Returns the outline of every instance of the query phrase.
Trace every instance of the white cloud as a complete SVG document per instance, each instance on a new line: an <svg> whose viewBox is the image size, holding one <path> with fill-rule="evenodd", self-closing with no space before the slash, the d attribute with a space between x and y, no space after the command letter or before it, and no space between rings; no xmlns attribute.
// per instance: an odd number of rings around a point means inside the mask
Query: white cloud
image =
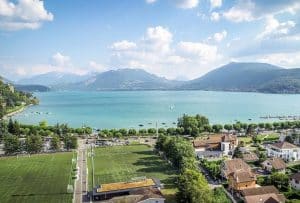
<svg viewBox="0 0 300 203"><path fill-rule="evenodd" d="M220 17L220 14L217 12L212 12L210 18L212 21L219 21Z"/></svg>
<svg viewBox="0 0 300 203"><path fill-rule="evenodd" d="M43 21L52 21L54 17L52 13L48 12L44 7L44 2L39 0L20 0L16 3L11 2L8 0L0 0L0 29L7 30L33 29L37 29L41 26Z"/></svg>
<svg viewBox="0 0 300 203"><path fill-rule="evenodd" d="M222 0L210 0L211 8L218 8L222 6Z"/></svg>
<svg viewBox="0 0 300 203"><path fill-rule="evenodd" d="M207 43L182 41L178 43L173 43L173 34L167 28L160 26L155 27L149 27L143 37L139 40L135 42L137 48L123 51L114 51L111 57L110 66L117 68L131 67L132 68L142 68L147 71L173 79L182 76L193 78L197 77L218 65L222 57L218 52L218 47L215 45L211 45Z"/></svg>
<svg viewBox="0 0 300 203"><path fill-rule="evenodd" d="M201 63L207 63L216 59L218 56L217 50L218 50L216 46L210 45L204 43L196 42L185 42L183 41L178 43L178 48L181 53L185 56L191 59L192 58L196 57L197 59L198 60L203 62Z"/></svg>
<svg viewBox="0 0 300 203"><path fill-rule="evenodd" d="M146 0L146 3L151 4L156 2L158 0Z"/></svg>
<svg viewBox="0 0 300 203"><path fill-rule="evenodd" d="M161 26L156 26L158 27L152 27L148 28L145 36L143 41L145 46L144 48L148 49L162 53L166 53L170 51L170 44L172 41L173 36L172 34L168 29Z"/></svg>
<svg viewBox="0 0 300 203"><path fill-rule="evenodd" d="M278 36L287 35L289 32L291 28L295 27L296 23L293 21L280 22L271 15L266 17L266 21L265 30L256 37L257 39L261 39L273 37Z"/></svg>
<svg viewBox="0 0 300 203"><path fill-rule="evenodd" d="M213 36L213 38L216 42L220 42L227 37L227 32L228 31L224 30L223 31L219 33L215 33Z"/></svg>
<svg viewBox="0 0 300 203"><path fill-rule="evenodd" d="M136 48L136 44L134 42L130 42L126 40L122 40L124 41L121 41L113 43L113 44L110 48L116 51L122 51Z"/></svg>
<svg viewBox="0 0 300 203"><path fill-rule="evenodd" d="M89 63L90 69L86 71L88 71L103 72L109 69L106 68L108 67L106 67L102 64L100 64L94 61L89 61Z"/></svg>
<svg viewBox="0 0 300 203"><path fill-rule="evenodd" d="M274 64L280 66L287 68L288 67L295 68L299 68L300 60L300 52L294 52L292 53L279 53L267 54L259 56L256 56L258 61L268 63Z"/></svg>
<svg viewBox="0 0 300 203"><path fill-rule="evenodd" d="M243 22L247 22L264 18L265 17L271 15L275 15L288 12L289 13L295 15L300 8L300 1L294 0L284 0L272 1L272 3L266 1L256 0L238 0L237 4L232 7L228 10L224 12L223 11L223 15L227 20L238 23Z"/></svg>
<svg viewBox="0 0 300 203"><path fill-rule="evenodd" d="M175 4L178 7L184 9L189 9L197 7L199 3L199 0L172 0Z"/></svg>
<svg viewBox="0 0 300 203"><path fill-rule="evenodd" d="M51 59L52 59L52 63L54 66L58 66L61 67L70 65L70 57L68 56L63 55L59 52L58 52L54 54Z"/></svg>
<svg viewBox="0 0 300 203"><path fill-rule="evenodd" d="M254 18L252 14L252 10L255 8L255 4L249 0L245 0L247 1L241 1L236 5L231 8L227 11L223 13L223 16L227 19L234 22L252 21Z"/></svg>

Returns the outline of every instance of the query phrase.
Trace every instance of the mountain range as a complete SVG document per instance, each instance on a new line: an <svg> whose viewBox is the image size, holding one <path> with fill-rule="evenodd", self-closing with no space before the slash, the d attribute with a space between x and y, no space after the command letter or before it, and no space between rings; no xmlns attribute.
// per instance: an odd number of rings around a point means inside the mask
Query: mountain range
<svg viewBox="0 0 300 203"><path fill-rule="evenodd" d="M37 85L27 84L29 85L21 84L17 84L14 82L6 78L0 76L0 80L5 83L12 84L14 85L15 89L19 91L32 92L41 92L50 91L50 88L46 86L42 85Z"/></svg>
<svg viewBox="0 0 300 203"><path fill-rule="evenodd" d="M147 72L141 69L124 69L112 70L101 73L95 73L83 76L72 74L66 74L54 72L34 76L30 78L24 79L17 82L19 84L29 84L46 85L55 90L135 90L202 90L225 91L259 92L272 93L300 93L300 69L286 69L266 63L230 63L208 73L201 77L188 81L179 81L166 79Z"/></svg>

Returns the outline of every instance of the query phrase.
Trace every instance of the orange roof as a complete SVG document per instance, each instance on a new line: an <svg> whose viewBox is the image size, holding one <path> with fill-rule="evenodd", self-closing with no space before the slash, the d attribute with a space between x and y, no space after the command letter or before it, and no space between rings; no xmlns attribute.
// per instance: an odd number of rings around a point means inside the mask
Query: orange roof
<svg viewBox="0 0 300 203"><path fill-rule="evenodd" d="M132 182L121 182L105 184L102 184L100 188L97 189L97 192L104 192L120 190L132 189L135 188L148 187L156 185L154 181L151 179L146 179L144 180Z"/></svg>
<svg viewBox="0 0 300 203"><path fill-rule="evenodd" d="M281 143L276 143L272 144L272 146L282 149L290 149L299 148L299 147L295 145L288 142L279 142Z"/></svg>
<svg viewBox="0 0 300 203"><path fill-rule="evenodd" d="M227 160L224 161L224 173L226 177L231 174L235 173L237 171L251 171L251 167L245 162L242 159L238 158L237 159Z"/></svg>
<svg viewBox="0 0 300 203"><path fill-rule="evenodd" d="M213 135L209 135L206 137L200 138L196 140L193 141L194 148L195 147L204 147L209 144L217 144L223 142L228 142L235 141L237 140L236 136L232 135L230 135L224 134L225 135L219 134L215 134Z"/></svg>

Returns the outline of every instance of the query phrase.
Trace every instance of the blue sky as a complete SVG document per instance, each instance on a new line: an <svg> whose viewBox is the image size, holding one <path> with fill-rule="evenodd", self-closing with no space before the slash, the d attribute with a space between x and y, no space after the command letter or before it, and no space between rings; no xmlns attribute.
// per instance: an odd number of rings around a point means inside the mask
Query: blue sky
<svg viewBox="0 0 300 203"><path fill-rule="evenodd" d="M141 68L145 70L168 78L185 79L190 79L198 77L224 64L234 61L266 62L289 68L300 67L300 0L274 0L270 1L256 0L127 0L47 0L43 1L35 0L0 0L0 74L15 80L32 75L55 71L83 74L121 68Z"/></svg>

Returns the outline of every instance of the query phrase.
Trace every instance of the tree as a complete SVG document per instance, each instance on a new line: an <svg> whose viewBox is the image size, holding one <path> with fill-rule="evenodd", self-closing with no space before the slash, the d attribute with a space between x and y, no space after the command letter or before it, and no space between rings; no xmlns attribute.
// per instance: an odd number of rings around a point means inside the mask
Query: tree
<svg viewBox="0 0 300 203"><path fill-rule="evenodd" d="M156 129L154 128L150 128L147 130L148 134L155 134L156 133Z"/></svg>
<svg viewBox="0 0 300 203"><path fill-rule="evenodd" d="M65 148L68 150L73 149L77 149L78 144L77 142L77 138L76 136L66 135L64 139Z"/></svg>
<svg viewBox="0 0 300 203"><path fill-rule="evenodd" d="M167 131L163 128L159 128L158 131L159 134L165 134L166 132Z"/></svg>
<svg viewBox="0 0 300 203"><path fill-rule="evenodd" d="M139 135L143 135L142 136L147 134L147 130L145 129L140 129L139 131Z"/></svg>
<svg viewBox="0 0 300 203"><path fill-rule="evenodd" d="M215 133L219 133L223 128L223 126L219 124L214 124L212 127L212 128Z"/></svg>
<svg viewBox="0 0 300 203"><path fill-rule="evenodd" d="M55 136L52 136L51 143L51 149L56 151L60 149L61 145L59 137L57 135L53 135Z"/></svg>
<svg viewBox="0 0 300 203"><path fill-rule="evenodd" d="M233 123L233 128L235 131L240 132L241 130L241 124L239 123L235 123L234 125Z"/></svg>
<svg viewBox="0 0 300 203"><path fill-rule="evenodd" d="M39 126L43 129L47 128L48 124L47 125L47 121L43 120L45 121L41 121L39 124Z"/></svg>
<svg viewBox="0 0 300 203"><path fill-rule="evenodd" d="M292 136L288 135L287 137L286 135L285 141L293 144L294 142L294 140Z"/></svg>
<svg viewBox="0 0 300 203"><path fill-rule="evenodd" d="M128 135L131 136L135 136L137 133L135 129L129 129L128 131Z"/></svg>
<svg viewBox="0 0 300 203"><path fill-rule="evenodd" d="M270 177L271 184L272 184L278 188L280 190L281 190L283 186L287 186L289 183L289 179L288 175L287 175L283 173L275 172L276 173L272 173Z"/></svg>
<svg viewBox="0 0 300 203"><path fill-rule="evenodd" d="M8 133L8 129L7 124L5 120L1 120L0 123L0 140L5 137Z"/></svg>
<svg viewBox="0 0 300 203"><path fill-rule="evenodd" d="M43 142L41 136L39 135L31 135L27 137L25 143L25 148L28 153L37 153L41 151L43 146Z"/></svg>
<svg viewBox="0 0 300 203"><path fill-rule="evenodd" d="M8 132L12 134L14 134L14 124L12 119L10 117L8 124Z"/></svg>
<svg viewBox="0 0 300 203"><path fill-rule="evenodd" d="M176 135L176 128L168 128L167 130L167 134L172 135Z"/></svg>
<svg viewBox="0 0 300 203"><path fill-rule="evenodd" d="M267 130L272 130L273 128L273 127L272 123L267 123L266 122L265 127Z"/></svg>
<svg viewBox="0 0 300 203"><path fill-rule="evenodd" d="M228 131L232 130L233 126L230 124L225 124L224 126L224 130L225 129Z"/></svg>
<svg viewBox="0 0 300 203"><path fill-rule="evenodd" d="M216 203L231 203L231 200L229 199L224 191L224 188L220 187L218 187L214 189L213 192L213 202Z"/></svg>
<svg viewBox="0 0 300 203"><path fill-rule="evenodd" d="M236 158L242 158L242 155L243 157L241 150L240 152L240 147L236 147L234 151L233 157Z"/></svg>
<svg viewBox="0 0 300 203"><path fill-rule="evenodd" d="M204 202L209 203L213 201L212 199L212 195L207 182L204 176L200 173L197 171L188 169L183 171L184 172L179 175L178 182L178 190L177 196L178 202L191 203L200 203Z"/></svg>
<svg viewBox="0 0 300 203"><path fill-rule="evenodd" d="M264 129L265 127L265 123L259 123L258 125L260 129Z"/></svg>
<svg viewBox="0 0 300 203"><path fill-rule="evenodd" d="M6 154L11 154L16 153L20 151L20 143L18 137L15 135L6 135L4 138L4 150Z"/></svg>

